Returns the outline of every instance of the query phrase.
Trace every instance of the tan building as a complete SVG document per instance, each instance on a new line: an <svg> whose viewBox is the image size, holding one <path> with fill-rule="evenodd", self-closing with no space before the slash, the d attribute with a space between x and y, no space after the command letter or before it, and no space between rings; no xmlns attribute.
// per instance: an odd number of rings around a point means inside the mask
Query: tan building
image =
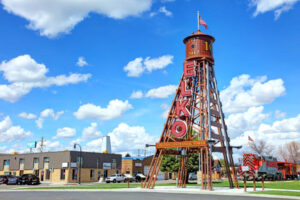
<svg viewBox="0 0 300 200"><path fill-rule="evenodd" d="M143 175L147 176L153 156L146 156L142 157L123 157L122 160L122 168L121 173L124 174L136 175L138 173L145 174ZM158 179L160 180L164 180L176 178L174 173L163 172L159 171L158 175Z"/></svg>
<svg viewBox="0 0 300 200"><path fill-rule="evenodd" d="M39 177L41 182L64 183L74 183L78 182L79 176L79 170L80 152L76 151L61 151L59 152L46 152L38 153L14 154L0 154L0 175L14 175L19 176L23 174L34 174ZM97 182L101 177L105 178L113 174L121 172L121 154L110 154L91 152L82 152L81 161L82 159L81 178L82 182Z"/></svg>

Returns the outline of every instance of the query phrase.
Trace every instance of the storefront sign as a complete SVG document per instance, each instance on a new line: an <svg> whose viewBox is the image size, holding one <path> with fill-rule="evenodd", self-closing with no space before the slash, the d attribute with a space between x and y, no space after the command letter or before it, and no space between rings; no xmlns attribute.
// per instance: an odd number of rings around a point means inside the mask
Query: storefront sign
<svg viewBox="0 0 300 200"><path fill-rule="evenodd" d="M156 143L156 147L157 149L164 148L179 148L188 147L192 147L207 146L207 144L205 140L201 140L197 141L190 141L174 142L168 142Z"/></svg>
<svg viewBox="0 0 300 200"><path fill-rule="evenodd" d="M111 169L111 163L103 163L103 169Z"/></svg>
<svg viewBox="0 0 300 200"><path fill-rule="evenodd" d="M75 162L71 162L70 165L71 168L76 168L77 167L77 163Z"/></svg>
<svg viewBox="0 0 300 200"><path fill-rule="evenodd" d="M64 162L63 164L62 162L62 168L67 168L68 166L68 162Z"/></svg>

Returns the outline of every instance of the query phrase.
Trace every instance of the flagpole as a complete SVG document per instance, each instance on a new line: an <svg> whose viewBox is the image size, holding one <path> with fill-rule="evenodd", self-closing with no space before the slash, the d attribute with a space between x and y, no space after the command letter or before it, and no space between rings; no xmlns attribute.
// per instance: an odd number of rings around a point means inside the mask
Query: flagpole
<svg viewBox="0 0 300 200"><path fill-rule="evenodd" d="M197 11L197 16L198 26L198 30L200 30L199 27L199 11Z"/></svg>

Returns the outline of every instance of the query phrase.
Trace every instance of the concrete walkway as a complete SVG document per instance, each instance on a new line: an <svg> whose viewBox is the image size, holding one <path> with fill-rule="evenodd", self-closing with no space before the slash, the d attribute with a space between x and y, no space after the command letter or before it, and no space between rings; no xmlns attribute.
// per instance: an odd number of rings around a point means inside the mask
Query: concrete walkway
<svg viewBox="0 0 300 200"><path fill-rule="evenodd" d="M244 188L236 189L230 189L227 187L214 187L213 191L203 190L200 189L199 186L189 186L185 188L178 188L175 186L157 186L153 189L133 188L111 189L26 189L22 190L20 187L14 189L18 189L19 190L13 190L14 188L12 188L5 190L0 190L0 192L25 192L23 191L39 192L45 191L46 192L57 192L61 191L66 192L78 192L82 191L86 192L90 191L91 192L102 192L100 191L107 192L152 192L159 193L190 194L203 194L207 195L232 196L246 196L255 198L256 197L264 197L274 199L300 199L300 197L285 196L279 195L272 195L258 194L248 193L253 191L253 188L247 188L247 193L244 192ZM265 191L277 190L281 190L283 189L265 189ZM282 191L287 191L300 192L299 190L284 190ZM257 188L256 191L262 191L262 188Z"/></svg>

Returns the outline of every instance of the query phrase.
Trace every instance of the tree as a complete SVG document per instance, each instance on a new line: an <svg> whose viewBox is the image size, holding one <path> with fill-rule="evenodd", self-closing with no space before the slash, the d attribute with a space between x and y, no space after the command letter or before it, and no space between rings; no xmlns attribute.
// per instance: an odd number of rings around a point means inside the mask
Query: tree
<svg viewBox="0 0 300 200"><path fill-rule="evenodd" d="M126 157L130 157L132 156L128 153L124 156Z"/></svg>
<svg viewBox="0 0 300 200"><path fill-rule="evenodd" d="M284 160L289 162L298 163L296 162L300 160L300 143L298 142L293 141L288 143L287 143L283 145L278 148L278 153L281 157Z"/></svg>
<svg viewBox="0 0 300 200"><path fill-rule="evenodd" d="M160 170L164 172L178 172L180 159L180 156L172 155L165 155L162 161L162 163L160 167ZM195 172L197 172L199 169L199 154L194 153L189 155L188 166L188 173ZM212 165L213 167L214 160L212 156Z"/></svg>
<svg viewBox="0 0 300 200"><path fill-rule="evenodd" d="M274 148L273 146L268 144L266 141L262 140L256 140L251 142L250 141L249 146L253 152L258 154L261 155L271 156L273 154Z"/></svg>

